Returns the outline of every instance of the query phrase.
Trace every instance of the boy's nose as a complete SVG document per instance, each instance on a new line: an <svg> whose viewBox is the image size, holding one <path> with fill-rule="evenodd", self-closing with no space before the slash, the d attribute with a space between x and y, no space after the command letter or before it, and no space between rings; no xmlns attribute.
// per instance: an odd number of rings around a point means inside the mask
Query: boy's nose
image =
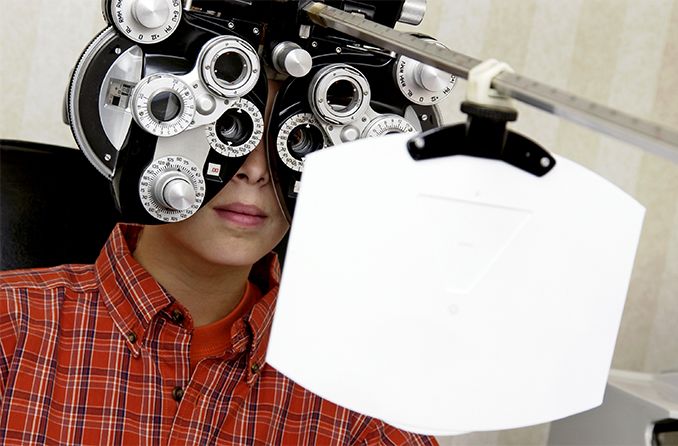
<svg viewBox="0 0 678 446"><path fill-rule="evenodd" d="M258 184L263 186L269 182L270 178L267 161L262 142L247 157L245 162L234 176L234 180L245 182L254 185Z"/></svg>

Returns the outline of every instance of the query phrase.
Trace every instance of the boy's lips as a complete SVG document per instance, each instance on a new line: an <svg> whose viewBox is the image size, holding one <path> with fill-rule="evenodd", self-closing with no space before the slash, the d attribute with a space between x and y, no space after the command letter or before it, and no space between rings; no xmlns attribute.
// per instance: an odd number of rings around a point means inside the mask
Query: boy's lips
<svg viewBox="0 0 678 446"><path fill-rule="evenodd" d="M256 206L242 203L232 203L224 206L218 206L214 208L218 215L222 218L237 225L247 227L255 227L261 225L267 217L266 213Z"/></svg>

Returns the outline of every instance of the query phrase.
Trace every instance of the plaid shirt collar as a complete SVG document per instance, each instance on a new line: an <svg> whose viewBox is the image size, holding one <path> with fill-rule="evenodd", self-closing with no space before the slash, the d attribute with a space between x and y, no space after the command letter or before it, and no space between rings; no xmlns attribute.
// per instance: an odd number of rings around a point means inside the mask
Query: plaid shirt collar
<svg viewBox="0 0 678 446"><path fill-rule="evenodd" d="M127 346L135 357L139 357L141 346L153 319L160 313L176 303L174 298L167 293L162 287L132 256L142 226L127 224L117 224L95 263L95 270L100 287L101 297L117 328L127 340ZM247 318L234 324L232 335L233 351L237 354L248 351L248 383L252 384L264 362L280 280L280 267L275 253L270 253L253 266L250 278L262 291L264 295L256 304Z"/></svg>

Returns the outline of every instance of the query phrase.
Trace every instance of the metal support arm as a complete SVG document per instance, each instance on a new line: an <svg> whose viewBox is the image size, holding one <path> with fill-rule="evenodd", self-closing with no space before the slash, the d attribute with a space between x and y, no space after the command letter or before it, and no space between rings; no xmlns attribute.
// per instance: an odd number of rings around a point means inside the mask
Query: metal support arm
<svg viewBox="0 0 678 446"><path fill-rule="evenodd" d="M633 144L649 152L678 163L678 131L625 113L571 94L567 92L513 73L505 72L494 78L492 86L496 91L542 110L626 142ZM303 9L315 24L330 28L389 50L399 53L440 69L467 80L469 71L483 61L435 45L418 38L365 19L361 16L345 12L322 3L310 2Z"/></svg>

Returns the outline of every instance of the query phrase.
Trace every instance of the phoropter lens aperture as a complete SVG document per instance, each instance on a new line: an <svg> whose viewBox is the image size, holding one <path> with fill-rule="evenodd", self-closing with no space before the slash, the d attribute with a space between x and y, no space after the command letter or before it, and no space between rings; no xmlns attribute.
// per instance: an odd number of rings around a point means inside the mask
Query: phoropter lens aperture
<svg viewBox="0 0 678 446"><path fill-rule="evenodd" d="M287 168L300 173L303 169L304 158L310 153L327 147L327 140L318 120L312 113L298 113L287 118L281 125L276 138L276 149L279 159Z"/></svg>
<svg viewBox="0 0 678 446"><path fill-rule="evenodd" d="M191 87L180 78L168 73L150 75L144 78L135 86L131 94L131 102L130 106L135 122L147 132L157 136L168 137L176 135L187 129L191 124L196 111L195 98Z"/></svg>
<svg viewBox="0 0 678 446"><path fill-rule="evenodd" d="M327 90L327 96L328 105L335 111L341 113L345 113L357 108L357 105L360 100L357 89L354 83L345 79L341 79L331 84Z"/></svg>
<svg viewBox="0 0 678 446"><path fill-rule="evenodd" d="M248 141L254 130L254 124L250 116L238 109L229 109L217 120L215 128L217 136L223 143L228 145L239 146Z"/></svg>
<svg viewBox="0 0 678 446"><path fill-rule="evenodd" d="M231 158L238 158L247 155L255 149L260 142L263 135L264 119L256 105L246 99L241 99L236 102L215 121L205 127L205 135L212 149L221 155Z"/></svg>
<svg viewBox="0 0 678 446"><path fill-rule="evenodd" d="M167 122L172 120L178 116L181 112L182 107L180 98L174 93L170 91L160 91L150 99L149 111L158 122Z"/></svg>
<svg viewBox="0 0 678 446"><path fill-rule="evenodd" d="M214 75L217 80L229 86L242 80L248 72L247 69L247 64L244 58L240 54L233 52L225 52L218 56L214 63Z"/></svg>
<svg viewBox="0 0 678 446"><path fill-rule="evenodd" d="M289 134L287 142L287 147L290 153L296 158L300 160L305 156L314 151L322 149L324 146L324 138L322 133L318 127L308 124L304 124L296 127Z"/></svg>
<svg viewBox="0 0 678 446"><path fill-rule="evenodd" d="M218 96L229 98L241 98L250 92L256 85L262 70L257 52L248 42L241 38L229 35L223 35L212 39L204 45L198 57L198 64L200 68L200 76L205 86Z"/></svg>
<svg viewBox="0 0 678 446"><path fill-rule="evenodd" d="M308 100L313 112L327 124L340 125L347 124L362 117L369 107L371 94L369 83L363 74L355 68L347 64L331 64L319 70L314 76L310 84Z"/></svg>

